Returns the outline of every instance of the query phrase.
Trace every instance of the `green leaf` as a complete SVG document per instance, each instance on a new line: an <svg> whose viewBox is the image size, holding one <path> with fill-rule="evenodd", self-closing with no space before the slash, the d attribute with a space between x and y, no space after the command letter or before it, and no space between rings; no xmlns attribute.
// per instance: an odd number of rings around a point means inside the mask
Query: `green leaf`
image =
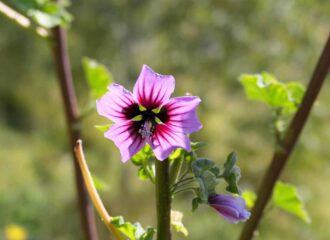
<svg viewBox="0 0 330 240"><path fill-rule="evenodd" d="M303 97L305 92L305 88L302 84L295 82L291 82L287 84L287 88L289 92L289 94L290 100L298 105L301 103Z"/></svg>
<svg viewBox="0 0 330 240"><path fill-rule="evenodd" d="M109 185L106 182L99 178L95 176L92 176L93 182L95 186L96 189L100 191L106 191L110 189Z"/></svg>
<svg viewBox="0 0 330 240"><path fill-rule="evenodd" d="M146 160L150 157L151 153L151 149L149 145L147 143L140 151L131 158L132 163L137 166L141 166L145 164Z"/></svg>
<svg viewBox="0 0 330 240"><path fill-rule="evenodd" d="M181 232L184 236L188 236L188 231L185 227L182 222L183 217L183 213L179 211L177 211L171 210L171 226L173 226L177 232Z"/></svg>
<svg viewBox="0 0 330 240"><path fill-rule="evenodd" d="M217 178L214 174L213 172L209 171L204 171L201 177L202 179L207 192L207 196L208 196L215 193L215 188L218 183L218 179Z"/></svg>
<svg viewBox="0 0 330 240"><path fill-rule="evenodd" d="M197 179L196 177L196 181L197 181L199 185L199 189L198 196L201 201L201 203L205 203L205 205L208 201L208 197L209 195L204 183L203 179L198 177Z"/></svg>
<svg viewBox="0 0 330 240"><path fill-rule="evenodd" d="M235 167L232 172L231 172L229 176L225 177L225 179L228 184L228 186L226 188L227 191L233 193L237 194L241 194L241 192L238 186L238 182L240 178L241 174L240 175L240 170L239 168L235 166Z"/></svg>
<svg viewBox="0 0 330 240"><path fill-rule="evenodd" d="M250 100L255 100L260 101L265 103L272 107L281 107L286 104L287 104L288 100L288 95L286 87L283 83L278 82L276 78L272 75L268 73L264 73L260 74L254 74L256 75L245 74L241 75L239 80L244 87L246 94Z"/></svg>
<svg viewBox="0 0 330 240"><path fill-rule="evenodd" d="M241 174L240 173L240 169L237 165L236 167L236 162L237 160L235 152L233 152L229 154L225 163L224 164L224 170L222 174L219 176L224 178L228 185L226 188L227 191L232 193L239 194L240 194L240 190L238 184Z"/></svg>
<svg viewBox="0 0 330 240"><path fill-rule="evenodd" d="M270 85L267 90L267 102L271 107L275 108L280 107L284 107L288 104L289 100L288 97L288 93L284 84L277 82Z"/></svg>
<svg viewBox="0 0 330 240"><path fill-rule="evenodd" d="M278 181L275 186L272 198L273 203L279 208L296 216L301 219L307 223L310 223L310 219L308 214L306 210L305 209L304 204L295 186L290 184L284 183L280 181Z"/></svg>
<svg viewBox="0 0 330 240"><path fill-rule="evenodd" d="M31 18L38 24L43 27L48 28L52 28L59 25L66 26L72 21L72 17L69 13L65 8L65 5L61 3L57 3L49 0L27 0L23 1L17 0L12 1L20 10Z"/></svg>
<svg viewBox="0 0 330 240"><path fill-rule="evenodd" d="M299 83L295 82L291 82L286 84L280 82L272 75L268 73L263 73L261 74L244 74L240 76L239 80L243 86L246 94L249 99L254 100L260 101L266 104L270 107L275 110L279 108L283 110L282 113L286 114L295 112L303 97L305 90L304 86Z"/></svg>
<svg viewBox="0 0 330 240"><path fill-rule="evenodd" d="M215 166L215 163L211 160L203 158L201 158L192 162L191 167L192 167L192 171L198 184L199 184L198 192L198 196L200 199L202 203L207 203L208 197L210 194L214 194L215 192L215 188L216 186L219 182L217 178L220 172L219 168Z"/></svg>
<svg viewBox="0 0 330 240"><path fill-rule="evenodd" d="M235 152L231 152L227 157L227 159L225 163L224 164L224 173L221 175L228 176L229 176L233 169L236 163L237 159L236 154Z"/></svg>
<svg viewBox="0 0 330 240"><path fill-rule="evenodd" d="M152 240L154 235L156 232L156 230L155 229L151 227L147 227L147 228L143 234L139 237L139 240Z"/></svg>
<svg viewBox="0 0 330 240"><path fill-rule="evenodd" d="M28 15L33 19L39 24L44 27L49 28L51 28L55 26L60 25L61 21L61 19L50 14L48 14L39 10L33 10L35 9L28 11Z"/></svg>
<svg viewBox="0 0 330 240"><path fill-rule="evenodd" d="M107 131L108 131L108 129L113 125L111 124L107 124L105 125L94 125L94 127L103 133Z"/></svg>
<svg viewBox="0 0 330 240"><path fill-rule="evenodd" d="M136 240L135 234L136 230L136 227L132 224L129 222L125 222L124 218L122 216L118 216L116 217L112 217L110 221L118 230L124 234L131 240Z"/></svg>
<svg viewBox="0 0 330 240"><path fill-rule="evenodd" d="M220 169L218 167L214 166L215 167L212 167L209 171L213 173L216 177L220 176Z"/></svg>
<svg viewBox="0 0 330 240"><path fill-rule="evenodd" d="M202 203L201 199L199 197L195 197L192 201L192 211L194 212L198 207L200 203Z"/></svg>
<svg viewBox="0 0 330 240"><path fill-rule="evenodd" d="M107 86L113 82L113 78L111 73L109 72L105 66L101 64L94 60L88 58L84 58L83 61L83 67L87 81L88 85L90 89L92 98L96 99L104 95L108 90L107 91Z"/></svg>
<svg viewBox="0 0 330 240"><path fill-rule="evenodd" d="M211 160L203 158L199 158L201 159L196 160L191 164L193 173L197 177L201 177L203 173L204 172L211 169L213 166L214 168L215 163Z"/></svg>
<svg viewBox="0 0 330 240"><path fill-rule="evenodd" d="M246 94L248 98L252 100L256 100L264 102L267 102L267 94L265 89L275 82L276 80L268 76L265 78L260 74L254 74L256 75L248 74L242 74L239 78L240 83L243 85Z"/></svg>
<svg viewBox="0 0 330 240"><path fill-rule="evenodd" d="M284 108L284 113L294 113L297 109L299 106L301 102L305 92L305 88L302 84L295 82L291 82L287 84L286 85L286 89L287 87L289 101L285 109Z"/></svg>
<svg viewBox="0 0 330 240"><path fill-rule="evenodd" d="M133 164L139 167L138 172L138 176L140 180L145 180L150 179L153 183L155 179L154 166L154 160L151 149L149 145L147 145L143 148L136 154L131 158Z"/></svg>
<svg viewBox="0 0 330 240"><path fill-rule="evenodd" d="M155 232L155 229L149 227L148 226L146 230L142 227L140 223L135 223L133 224L129 222L126 222L122 216L118 216L116 217L112 217L110 221L118 230L128 237L129 240L150 240L152 239Z"/></svg>
<svg viewBox="0 0 330 240"><path fill-rule="evenodd" d="M242 196L243 199L245 200L247 208L250 209L252 209L255 203L257 197L255 193L251 191L245 190L247 191L243 191Z"/></svg>

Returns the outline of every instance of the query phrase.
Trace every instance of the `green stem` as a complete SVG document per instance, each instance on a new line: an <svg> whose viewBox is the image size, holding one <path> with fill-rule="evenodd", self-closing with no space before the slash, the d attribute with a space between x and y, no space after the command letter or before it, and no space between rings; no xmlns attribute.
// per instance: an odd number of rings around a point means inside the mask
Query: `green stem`
<svg viewBox="0 0 330 240"><path fill-rule="evenodd" d="M184 192L191 190L191 191L195 192L195 187L189 186L191 187L187 187L182 189L178 189L177 191L173 192L173 196L174 195Z"/></svg>
<svg viewBox="0 0 330 240"><path fill-rule="evenodd" d="M180 181L179 181L172 186L171 189L172 192L177 191L175 190L181 187L191 183L191 182L195 181L195 178L194 177L191 177L184 179Z"/></svg>
<svg viewBox="0 0 330 240"><path fill-rule="evenodd" d="M182 155L179 159L175 159L172 164L171 167L170 177L170 181L171 185L175 184L177 181L181 171L183 163L183 157Z"/></svg>
<svg viewBox="0 0 330 240"><path fill-rule="evenodd" d="M275 144L276 150L282 151L282 135L280 130L277 125L278 121L280 121L281 111L282 110L278 108L273 110L273 114L272 125L275 137Z"/></svg>
<svg viewBox="0 0 330 240"><path fill-rule="evenodd" d="M156 196L157 218L157 240L171 240L170 222L171 204L170 184L169 165L169 161L170 160L166 159L161 161L156 160L155 164L156 170Z"/></svg>

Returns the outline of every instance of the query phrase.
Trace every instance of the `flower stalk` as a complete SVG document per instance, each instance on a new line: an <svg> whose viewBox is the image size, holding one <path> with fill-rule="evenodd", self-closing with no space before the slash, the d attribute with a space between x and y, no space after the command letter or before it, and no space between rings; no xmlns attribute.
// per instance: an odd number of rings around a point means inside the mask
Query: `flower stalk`
<svg viewBox="0 0 330 240"><path fill-rule="evenodd" d="M171 166L170 176L170 180L171 184L172 185L176 183L179 177L182 167L184 160L182 155L180 158L174 160Z"/></svg>
<svg viewBox="0 0 330 240"><path fill-rule="evenodd" d="M156 173L156 197L157 219L157 240L171 240L170 222L171 206L170 182L169 166L169 158L162 161L155 161Z"/></svg>
<svg viewBox="0 0 330 240"><path fill-rule="evenodd" d="M76 144L75 148L74 149L77 161L80 167L81 172L88 192L92 202L99 215L111 233L112 233L116 240L125 240L125 239L121 233L111 224L111 218L104 205L97 191L93 182L92 177L85 159L82 146L82 140L79 139Z"/></svg>

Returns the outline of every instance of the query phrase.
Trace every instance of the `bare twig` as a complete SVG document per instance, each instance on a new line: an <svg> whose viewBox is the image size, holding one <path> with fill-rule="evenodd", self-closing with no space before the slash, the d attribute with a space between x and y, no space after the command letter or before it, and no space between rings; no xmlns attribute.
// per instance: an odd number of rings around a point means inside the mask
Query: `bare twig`
<svg viewBox="0 0 330 240"><path fill-rule="evenodd" d="M60 84L63 102L65 109L69 138L73 156L74 159L75 157L73 150L77 140L81 138L81 135L79 127L78 109L76 101L76 97L73 84L70 62L66 42L66 34L63 28L58 26L53 29L53 35L54 39L53 44L53 54ZM80 213L82 228L85 234L85 238L88 240L98 240L96 226L94 216L93 208L89 200L81 173L77 161L73 161L74 166L76 187L78 196Z"/></svg>
<svg viewBox="0 0 330 240"><path fill-rule="evenodd" d="M1 12L4 16L13 21L18 25L23 28L32 30L34 32L39 36L44 38L49 36L49 31L46 29L40 26L34 26L28 18L21 14L16 11L7 5L0 1L0 14Z"/></svg>
<svg viewBox="0 0 330 240"><path fill-rule="evenodd" d="M244 227L239 240L249 240L253 238L254 233L257 228L263 214L264 209L271 196L273 188L283 169L290 155L296 144L310 113L312 107L318 95L330 68L330 33L327 42L315 68L306 92L300 107L294 117L286 133L281 150L275 150L272 161L263 179L262 184L258 192L258 197L252 212L251 217Z"/></svg>
<svg viewBox="0 0 330 240"><path fill-rule="evenodd" d="M125 240L125 239L122 235L110 222L111 218L98 194L98 193L93 182L93 180L84 156L82 145L82 140L78 140L74 149L75 151L76 158L79 164L84 180L86 186L90 197L92 201L94 206L99 214L102 220L105 224L109 230L114 235L115 239L120 240Z"/></svg>

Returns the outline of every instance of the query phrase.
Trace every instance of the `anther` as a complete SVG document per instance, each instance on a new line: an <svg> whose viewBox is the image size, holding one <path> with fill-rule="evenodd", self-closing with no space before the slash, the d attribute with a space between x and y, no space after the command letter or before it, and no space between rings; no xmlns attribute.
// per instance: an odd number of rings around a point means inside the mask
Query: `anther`
<svg viewBox="0 0 330 240"><path fill-rule="evenodd" d="M138 132L142 137L143 139L149 137L153 134L154 128L154 126L149 121L145 121L145 122L138 131Z"/></svg>

